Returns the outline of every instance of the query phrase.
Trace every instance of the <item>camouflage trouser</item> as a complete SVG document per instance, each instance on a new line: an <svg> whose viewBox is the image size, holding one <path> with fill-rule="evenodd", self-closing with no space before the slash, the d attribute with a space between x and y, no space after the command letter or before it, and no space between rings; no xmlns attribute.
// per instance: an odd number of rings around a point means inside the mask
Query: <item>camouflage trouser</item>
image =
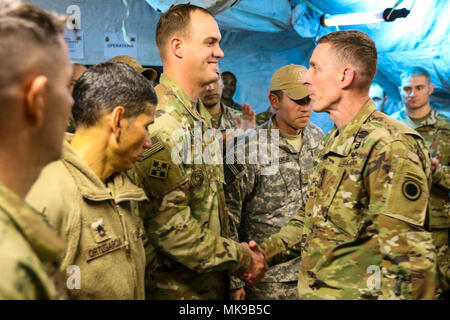
<svg viewBox="0 0 450 320"><path fill-rule="evenodd" d="M450 279L450 259L449 236L449 229L445 229L441 230L432 230L433 240L437 250L437 265L438 283L436 292L438 298L447 291L447 296L449 291Z"/></svg>
<svg viewBox="0 0 450 320"><path fill-rule="evenodd" d="M269 282L261 282L253 286L247 286L245 289L246 292L245 297L246 300L298 300L298 294L297 281L293 281L291 282L279 282L275 283Z"/></svg>

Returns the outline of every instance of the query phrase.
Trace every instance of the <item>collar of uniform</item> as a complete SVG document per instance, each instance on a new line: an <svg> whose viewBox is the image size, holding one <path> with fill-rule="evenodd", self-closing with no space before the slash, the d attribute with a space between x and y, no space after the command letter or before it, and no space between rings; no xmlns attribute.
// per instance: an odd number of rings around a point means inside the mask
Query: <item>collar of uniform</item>
<svg viewBox="0 0 450 320"><path fill-rule="evenodd" d="M414 129L416 129L425 126L433 126L437 124L437 121L439 114L436 109L431 108L430 112L425 119L418 124L415 123L408 115L405 106L400 112L400 117L405 124Z"/></svg>
<svg viewBox="0 0 450 320"><path fill-rule="evenodd" d="M289 153L294 154L300 153L301 150L296 150L288 141L280 131L281 131L274 120L275 118L275 114L273 114L267 124L262 126L261 125L261 129L264 129L265 126L268 130L268 139L271 139L271 135L272 131L270 130L279 130L279 148Z"/></svg>
<svg viewBox="0 0 450 320"><path fill-rule="evenodd" d="M35 253L36 253L41 262L45 263L50 262L59 262L65 251L65 244L57 235L56 231L51 227L45 216L32 208L15 193L2 184L0 182L0 206L18 228L27 240Z"/></svg>
<svg viewBox="0 0 450 320"><path fill-rule="evenodd" d="M310 121L307 126L307 127L304 128L302 132L303 134L303 147L301 148L306 148L309 150L314 150L318 147L320 143L320 139L315 139L312 132L313 129L311 128L312 126Z"/></svg>
<svg viewBox="0 0 450 320"><path fill-rule="evenodd" d="M167 87L171 89L171 90L194 118L201 121L209 122L211 128L211 117L206 109L200 99L197 100L197 105L193 105L193 103L187 94L181 86L174 80L169 77L163 73L160 78L160 84Z"/></svg>
<svg viewBox="0 0 450 320"><path fill-rule="evenodd" d="M73 137L73 134L66 133L65 138L63 152L63 160L72 176L83 197L92 201L99 201L112 200L118 203L125 201L142 201L147 199L143 190L133 184L125 174L121 173L114 174L108 181L114 184L114 195L112 195L104 183L100 179L75 151L69 144Z"/></svg>
<svg viewBox="0 0 450 320"><path fill-rule="evenodd" d="M376 108L372 100L370 98L360 111L344 128L335 139L331 139L331 143L327 146L324 154L330 153L334 153L343 156L347 156L350 152L352 145L354 142L361 127L372 113L376 110ZM338 130L333 130L334 133Z"/></svg>

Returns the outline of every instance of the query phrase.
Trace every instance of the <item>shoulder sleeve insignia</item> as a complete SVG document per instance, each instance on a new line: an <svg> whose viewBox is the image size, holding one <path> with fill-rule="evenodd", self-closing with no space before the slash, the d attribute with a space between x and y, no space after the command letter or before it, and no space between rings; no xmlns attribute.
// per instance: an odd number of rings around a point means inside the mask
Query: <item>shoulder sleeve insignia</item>
<svg viewBox="0 0 450 320"><path fill-rule="evenodd" d="M150 172L149 171L149 176L159 179L167 179L169 166L169 163L161 160L155 159L153 159L151 163Z"/></svg>
<svg viewBox="0 0 450 320"><path fill-rule="evenodd" d="M415 201L419 199L422 193L422 188L416 177L407 174L405 178L405 180L402 185L402 192L405 198L411 201Z"/></svg>

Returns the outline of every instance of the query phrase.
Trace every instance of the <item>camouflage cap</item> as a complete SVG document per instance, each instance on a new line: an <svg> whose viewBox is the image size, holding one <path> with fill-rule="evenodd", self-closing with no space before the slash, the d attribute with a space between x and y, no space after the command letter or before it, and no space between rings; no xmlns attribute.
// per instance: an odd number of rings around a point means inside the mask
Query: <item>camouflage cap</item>
<svg viewBox="0 0 450 320"><path fill-rule="evenodd" d="M284 66L276 70L272 76L270 86L270 91L282 90L288 97L294 100L298 100L304 98L308 95L308 86L301 84L301 79L304 74L307 70L304 66L291 64L290 65Z"/></svg>
<svg viewBox="0 0 450 320"><path fill-rule="evenodd" d="M151 80L155 80L157 77L157 71L151 68L144 68L138 61L138 60L131 56L123 55L119 56L115 56L108 61L115 61L122 62L132 67L140 73L142 73L146 72L146 76Z"/></svg>

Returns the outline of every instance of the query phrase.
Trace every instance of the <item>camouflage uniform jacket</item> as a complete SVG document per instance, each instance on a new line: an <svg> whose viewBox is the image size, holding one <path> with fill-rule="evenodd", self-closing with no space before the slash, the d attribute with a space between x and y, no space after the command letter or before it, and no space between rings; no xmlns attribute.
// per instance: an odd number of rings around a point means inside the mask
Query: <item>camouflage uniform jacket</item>
<svg viewBox="0 0 450 320"><path fill-rule="evenodd" d="M272 113L270 105L269 108L267 110L256 115L256 125L259 126L263 124L269 120L272 116Z"/></svg>
<svg viewBox="0 0 450 320"><path fill-rule="evenodd" d="M432 176L433 183L431 189L429 204L430 212L430 224L433 234L433 239L437 249L437 255L439 283L439 287L436 293L438 296L444 291L448 290L450 283L450 256L449 239L450 217L450 122L449 118L432 109L426 118L418 125L410 119L405 108L390 116L406 124L421 134L425 141L427 148L431 151L431 156L435 157L438 150L441 154L438 166Z"/></svg>
<svg viewBox="0 0 450 320"><path fill-rule="evenodd" d="M450 199L449 195L450 187L450 119L443 115L438 113L435 109L432 109L428 117L419 124L415 124L408 116L406 110L403 109L390 116L406 124L421 134L425 141L427 148L430 150L432 158L436 156L436 152L440 151L441 155L440 162L432 177L433 183L430 196L430 226L434 229L446 229L450 228Z"/></svg>
<svg viewBox="0 0 450 320"><path fill-rule="evenodd" d="M427 208L431 177L430 160L422 139L414 130L376 110L370 98L360 112L339 132L336 126L327 134L320 144L310 177L308 189L308 201L282 229L262 244L269 265L282 261L301 251L302 257L298 286L300 299L434 299L436 271L436 252L426 225L429 218Z"/></svg>
<svg viewBox="0 0 450 320"><path fill-rule="evenodd" d="M225 105L221 102L220 101L222 114L220 120L220 122L216 124L212 122L212 127L217 129L221 131L222 132L228 129L236 129L237 127L236 119L241 117L242 116L242 112L233 109Z"/></svg>
<svg viewBox="0 0 450 320"><path fill-rule="evenodd" d="M43 216L32 209L17 195L2 184L0 184L0 272L2 279L0 283L0 299L16 299L20 300L29 299L57 299L57 292L50 275L57 270L58 263L64 252L64 242L58 238L56 233L49 225Z"/></svg>
<svg viewBox="0 0 450 320"><path fill-rule="evenodd" d="M224 299L229 281L226 273L233 275L240 275L249 267L251 258L248 250L244 246L229 239L229 228L223 191L223 169L218 139L222 135L216 130L211 128L210 115L199 99L197 108L178 84L163 73L160 84L156 89L159 101L155 114L155 123L148 127L153 145L145 154L145 159L136 165L137 177L150 199L149 203L141 209L147 234L156 251L148 262L148 275L147 289L150 299Z"/></svg>
<svg viewBox="0 0 450 320"><path fill-rule="evenodd" d="M249 139L241 140L245 145L246 155L245 164L237 167L242 170L234 177L226 182L225 189L225 195L230 216L230 223L231 231L235 240L247 242L251 240L261 243L273 234L277 233L284 224L295 215L306 199L308 176L312 168L314 155L323 136L322 130L311 123L302 131L302 151L296 151L280 133L279 136L279 166L277 171L270 175L261 175L261 163L249 164ZM297 281L300 256L285 263L274 266L267 271L262 282L284 282ZM270 134L271 130L278 130L274 122L270 120L255 130L257 134L265 130ZM274 143L273 139L268 138L268 143ZM225 163L225 173L229 169ZM239 286L244 286L242 281ZM235 157L231 153L229 157Z"/></svg>
<svg viewBox="0 0 450 320"><path fill-rule="evenodd" d="M70 299L145 299L145 260L143 223L138 214L137 206L132 203L148 199L143 190L134 185L124 173L114 175L108 179L105 185L69 144L72 134L66 134L62 160L56 161L45 167L26 199L35 208L44 213L66 243L67 248L60 268L67 276ZM80 269L73 269L75 265Z"/></svg>

